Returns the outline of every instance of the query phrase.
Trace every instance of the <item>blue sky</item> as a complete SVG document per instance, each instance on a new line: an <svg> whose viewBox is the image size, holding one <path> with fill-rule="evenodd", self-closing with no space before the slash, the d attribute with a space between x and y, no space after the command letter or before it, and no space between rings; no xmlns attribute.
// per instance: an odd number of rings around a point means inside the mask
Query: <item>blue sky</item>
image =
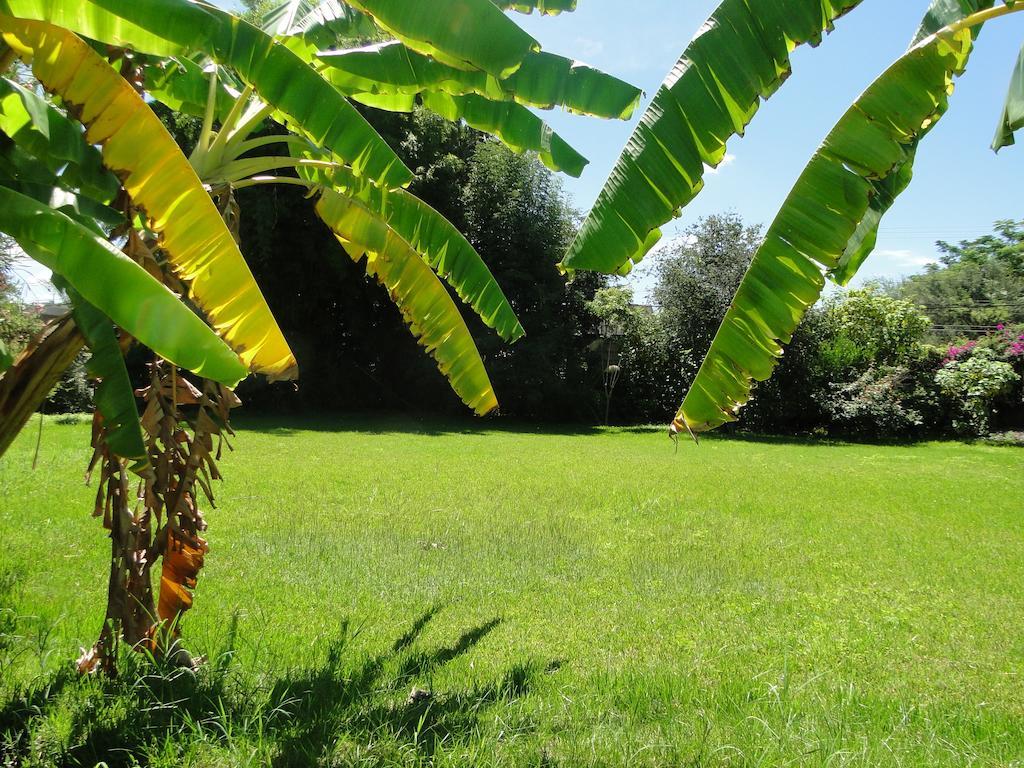
<svg viewBox="0 0 1024 768"><path fill-rule="evenodd" d="M989 148L1008 85L1010 73L1024 39L1024 14L994 21L984 29L967 73L959 80L950 110L919 150L914 182L883 222L877 248L857 280L911 274L936 257L935 239L958 240L984 234L998 218L1024 218L1024 143L1004 150L997 157ZM927 0L869 0L838 22L836 29L818 49L801 48L794 55L794 75L759 112L745 137L729 144L729 162L708 178L705 190L666 231L666 240L703 215L733 209L751 223L769 224L812 152L858 94L906 48L927 6ZM622 0L580 0L577 12L554 17L511 15L548 50L580 59L642 87L650 98L696 30L717 4L714 0L644 0L625 12ZM592 161L580 179L564 178L564 185L579 210L589 209L643 109L630 122L601 120L554 112L542 113L553 127ZM649 259L632 279L641 298L649 285ZM219 4L230 7L230 0L219 0Z"/></svg>

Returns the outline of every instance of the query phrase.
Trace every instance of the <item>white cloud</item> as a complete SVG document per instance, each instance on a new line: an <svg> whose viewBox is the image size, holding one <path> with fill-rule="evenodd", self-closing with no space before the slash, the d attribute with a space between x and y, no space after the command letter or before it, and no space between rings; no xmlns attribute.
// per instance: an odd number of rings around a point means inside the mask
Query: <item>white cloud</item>
<svg viewBox="0 0 1024 768"><path fill-rule="evenodd" d="M907 249L881 249L873 252L873 259L876 263L876 267L882 268L886 267L918 269L936 261L933 257L919 254Z"/></svg>
<svg viewBox="0 0 1024 768"><path fill-rule="evenodd" d="M734 154L726 153L717 168L715 168L705 164L705 172L710 175L716 175L727 166L732 164L736 158Z"/></svg>
<svg viewBox="0 0 1024 768"><path fill-rule="evenodd" d="M879 278L896 279L902 278L908 275L921 272L927 265L935 262L935 257L928 255L922 254L909 249L880 249L874 250L852 283L856 285L862 285L870 280Z"/></svg>

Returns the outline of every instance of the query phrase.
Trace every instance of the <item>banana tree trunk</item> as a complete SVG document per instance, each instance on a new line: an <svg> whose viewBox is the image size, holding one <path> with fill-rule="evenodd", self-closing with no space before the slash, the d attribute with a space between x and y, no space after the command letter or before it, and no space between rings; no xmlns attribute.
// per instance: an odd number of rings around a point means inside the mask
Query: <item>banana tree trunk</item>
<svg viewBox="0 0 1024 768"><path fill-rule="evenodd" d="M18 434L58 382L62 374L72 363L85 344L84 338L69 315L50 323L0 379L0 457L4 454Z"/></svg>

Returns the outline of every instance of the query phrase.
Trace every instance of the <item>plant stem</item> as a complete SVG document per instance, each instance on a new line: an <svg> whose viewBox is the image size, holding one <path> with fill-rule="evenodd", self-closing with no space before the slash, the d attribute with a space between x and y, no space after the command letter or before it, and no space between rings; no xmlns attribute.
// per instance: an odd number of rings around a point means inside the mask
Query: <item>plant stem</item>
<svg viewBox="0 0 1024 768"><path fill-rule="evenodd" d="M217 87L218 77L216 68L214 68L210 76L210 82L206 107L198 146L200 153L205 153L208 149L213 137L213 123L215 118Z"/></svg>
<svg viewBox="0 0 1024 768"><path fill-rule="evenodd" d="M1006 4L976 12L937 31L932 37L948 38L955 35L962 30L976 27L990 20L1018 12L1024 11L1024 3L1018 2L1011 5Z"/></svg>
<svg viewBox="0 0 1024 768"><path fill-rule="evenodd" d="M261 185L272 184L289 184L309 189L314 186L313 182L308 181L294 177L278 176L257 176L232 184L234 190Z"/></svg>

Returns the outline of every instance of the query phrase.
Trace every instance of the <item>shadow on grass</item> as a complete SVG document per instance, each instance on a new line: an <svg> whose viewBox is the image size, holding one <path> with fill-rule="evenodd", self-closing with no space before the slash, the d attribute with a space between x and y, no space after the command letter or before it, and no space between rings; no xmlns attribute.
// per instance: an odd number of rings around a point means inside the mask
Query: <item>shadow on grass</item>
<svg viewBox="0 0 1024 768"><path fill-rule="evenodd" d="M131 652L122 656L119 679L80 679L68 665L0 699L0 765L32 763L123 766L152 764L156 755L173 763L203 763L204 748L247 757L246 762L287 768L345 761L354 754L374 765L413 760L427 764L438 749L452 747L480 733L481 720L494 705L511 703L527 694L538 677L559 667L558 661L545 664L532 660L513 664L493 681L450 690L433 690L432 676L455 659L468 653L502 622L499 617L466 629L452 645L417 650L419 636L444 606L433 605L413 620L410 628L381 654L360 653L352 643L358 635L346 620L329 644L323 664L283 672L240 670L233 661L234 625L229 633L227 650L197 672L167 668Z"/></svg>
<svg viewBox="0 0 1024 768"><path fill-rule="evenodd" d="M479 418L421 419L400 414L379 414L371 415L334 413L330 414L278 416L241 414L233 419L233 425L236 429L283 437L295 436L305 432L353 433L369 435L397 434L436 437L460 434L468 435L490 433L555 435L574 436L598 435L605 431L601 427L578 424L539 424L495 418ZM647 431L647 428L626 427L621 430Z"/></svg>
<svg viewBox="0 0 1024 768"><path fill-rule="evenodd" d="M502 418L483 418L419 419L399 414L333 414L276 416L266 415L240 416L235 419L235 427L241 430L282 437L298 436L305 432L350 433L365 435L410 435L431 437L496 434L594 437L610 434L647 434L653 439L662 438L670 451L667 425L639 425L602 427L597 425L531 423ZM1010 432L990 438L956 438L946 434L922 435L914 437L876 437L861 435L795 435L754 433L724 428L713 433L700 435L700 441L770 444L783 446L838 447L848 446L913 447L933 441L941 441L966 445L1004 445L1008 447L1023 447L1024 440L1019 433ZM694 445L686 435L680 435L679 448Z"/></svg>

